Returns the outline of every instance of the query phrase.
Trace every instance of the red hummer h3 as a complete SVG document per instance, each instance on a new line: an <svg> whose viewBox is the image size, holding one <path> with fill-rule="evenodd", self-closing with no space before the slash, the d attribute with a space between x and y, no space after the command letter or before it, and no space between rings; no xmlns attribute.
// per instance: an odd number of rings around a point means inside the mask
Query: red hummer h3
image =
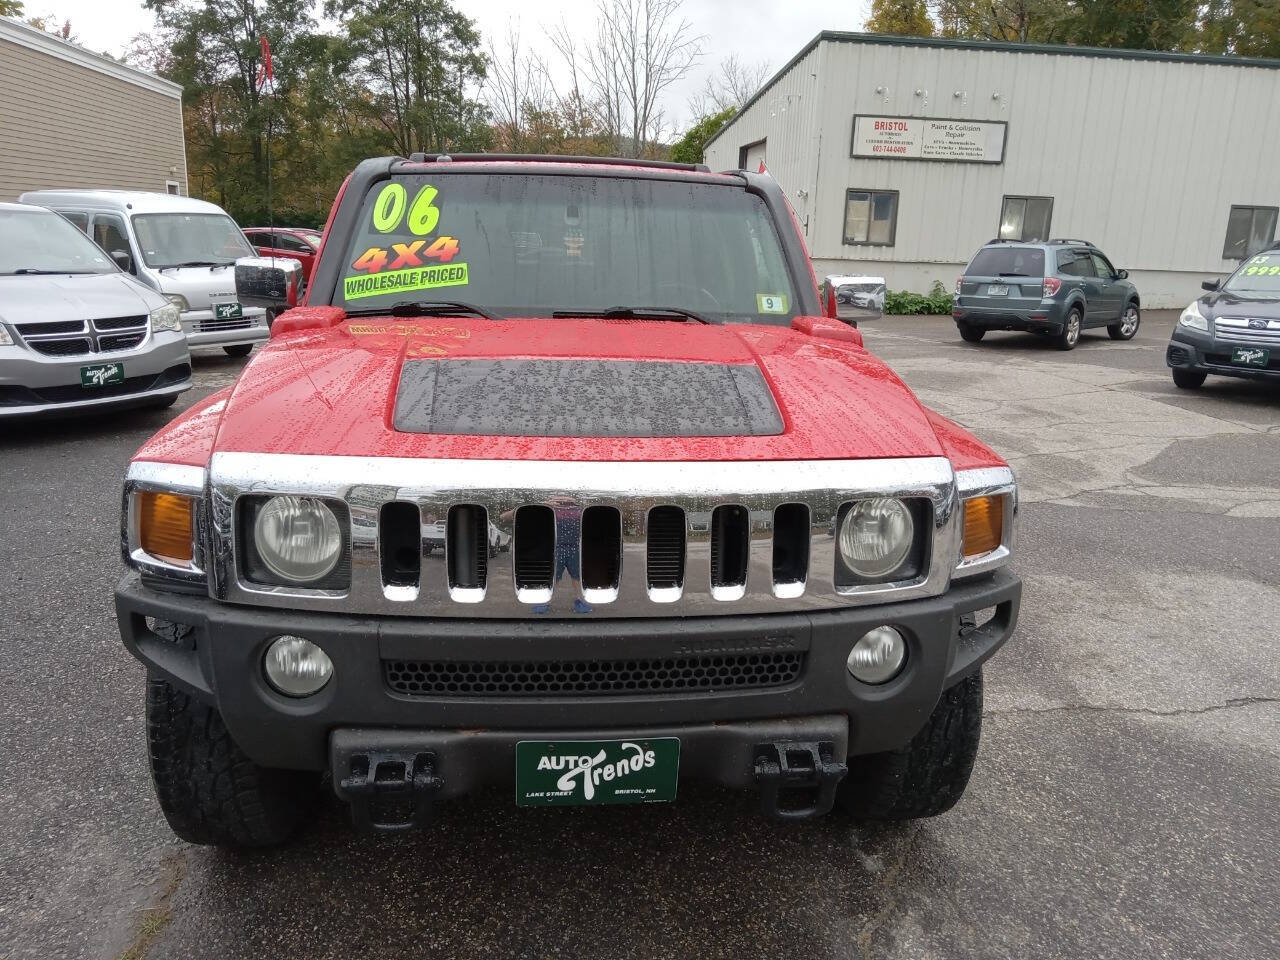
<svg viewBox="0 0 1280 960"><path fill-rule="evenodd" d="M968 783L981 728L982 664L1010 637L1021 584L1008 570L1018 498L1012 471L987 445L922 405L820 293L789 205L771 176L614 159L419 155L363 161L349 177L332 211L305 303L283 314L236 384L186 411L136 453L124 483L122 541L127 572L115 596L124 644L147 666L147 727L156 791L171 828L190 842L253 846L277 843L291 835L325 772L360 828L394 831L428 823L435 802L494 787L529 807L673 801L680 782L697 779L757 791L767 814L802 819L840 808L858 817L897 819L935 815L952 807ZM272 305L296 302L297 264L249 258L235 267L242 301Z"/></svg>

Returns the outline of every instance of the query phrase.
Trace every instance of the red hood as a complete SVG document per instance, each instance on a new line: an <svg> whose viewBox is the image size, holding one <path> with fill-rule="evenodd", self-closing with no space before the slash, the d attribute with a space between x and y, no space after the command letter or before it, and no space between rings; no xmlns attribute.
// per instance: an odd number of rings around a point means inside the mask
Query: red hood
<svg viewBox="0 0 1280 960"><path fill-rule="evenodd" d="M241 376L221 418L215 451L438 458L646 461L833 459L936 456L943 453L936 434L913 394L884 363L857 345L824 340L782 326L707 326L661 322L554 319L509 320L352 318L335 326L274 336ZM439 359L514 358L584 359L758 365L773 394L785 427L780 434L763 436L661 437L462 436L397 432L391 425L396 392L403 362L419 358Z"/></svg>

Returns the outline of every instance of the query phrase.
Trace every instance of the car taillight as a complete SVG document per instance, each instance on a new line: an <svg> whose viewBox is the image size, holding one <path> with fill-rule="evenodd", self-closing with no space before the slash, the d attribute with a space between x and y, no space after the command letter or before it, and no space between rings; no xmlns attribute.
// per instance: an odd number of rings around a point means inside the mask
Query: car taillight
<svg viewBox="0 0 1280 960"><path fill-rule="evenodd" d="M956 280L955 292L958 297L962 292L962 284L963 278L961 277Z"/></svg>
<svg viewBox="0 0 1280 960"><path fill-rule="evenodd" d="M1043 283L1043 297L1047 298L1056 295L1059 291L1062 283L1060 279L1053 277L1045 277Z"/></svg>

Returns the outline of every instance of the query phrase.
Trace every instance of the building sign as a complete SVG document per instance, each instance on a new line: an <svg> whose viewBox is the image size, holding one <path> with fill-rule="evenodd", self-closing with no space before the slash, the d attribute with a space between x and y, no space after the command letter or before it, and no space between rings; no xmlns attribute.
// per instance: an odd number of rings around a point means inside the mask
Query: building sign
<svg viewBox="0 0 1280 960"><path fill-rule="evenodd" d="M1003 160L1007 124L1003 121L982 121L912 117L866 116L854 116L851 157L1000 164Z"/></svg>

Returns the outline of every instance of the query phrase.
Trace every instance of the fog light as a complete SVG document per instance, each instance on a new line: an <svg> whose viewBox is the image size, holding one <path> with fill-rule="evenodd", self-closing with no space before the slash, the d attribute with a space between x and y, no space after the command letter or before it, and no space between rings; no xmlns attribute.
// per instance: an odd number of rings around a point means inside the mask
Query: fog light
<svg viewBox="0 0 1280 960"><path fill-rule="evenodd" d="M855 679L870 684L881 684L887 682L900 672L906 658L906 645L902 634L891 626L879 626L865 633L853 647L848 658L847 665L849 672Z"/></svg>
<svg viewBox="0 0 1280 960"><path fill-rule="evenodd" d="M308 696L321 690L328 683L333 671L332 662L322 649L304 638L286 635L276 638L268 648L265 660L264 671L270 685L283 694L294 697Z"/></svg>

